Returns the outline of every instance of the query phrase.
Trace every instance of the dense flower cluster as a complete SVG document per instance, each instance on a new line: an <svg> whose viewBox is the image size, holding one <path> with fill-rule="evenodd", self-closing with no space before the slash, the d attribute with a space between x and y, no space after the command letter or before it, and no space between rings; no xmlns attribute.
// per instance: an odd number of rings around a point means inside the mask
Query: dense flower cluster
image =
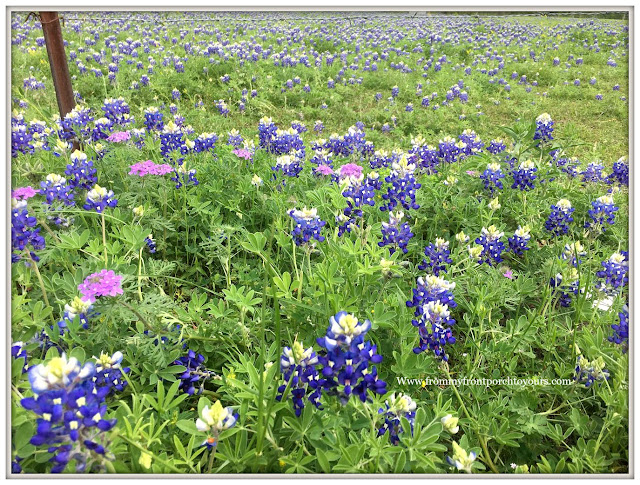
<svg viewBox="0 0 640 485"><path fill-rule="evenodd" d="M543 143L550 142L553 138L553 127L554 123L551 117L548 113L543 113L536 118L536 128L534 136L534 140L539 140Z"/></svg>
<svg viewBox="0 0 640 485"><path fill-rule="evenodd" d="M66 178L54 173L51 173L47 175L45 180L40 183L41 188L39 194L45 196L46 204L52 204L56 201L60 201L66 205L71 206L75 205L73 187L67 183Z"/></svg>
<svg viewBox="0 0 640 485"><path fill-rule="evenodd" d="M105 471L104 463L108 456L106 432L113 428L116 423L116 419L105 419L107 408L104 400L111 389L110 385L100 385L96 378L96 367L90 363L82 365L74 358L68 358L64 354L53 358L45 364L39 364L31 367L28 372L29 380L34 396L22 399L21 403L24 408L33 412L38 416L36 433L29 442L35 446L47 445L47 451L53 455L50 460L53 464L52 473L62 473L70 461L74 460L76 465L75 472Z"/></svg>
<svg viewBox="0 0 640 485"><path fill-rule="evenodd" d="M450 256L449 242L441 238L436 238L435 242L430 244L425 248L424 253L429 260L423 259L421 264L418 265L418 269L423 270L430 268L430 272L437 277L441 271L447 272L446 266L452 263L452 260Z"/></svg>
<svg viewBox="0 0 640 485"><path fill-rule="evenodd" d="M97 387L101 387L105 386L110 389L109 393L117 392L122 392L128 383L124 376L130 371L130 367L122 367L123 353L118 351L111 355L102 352L99 357L93 357L96 361L94 381Z"/></svg>
<svg viewBox="0 0 640 485"><path fill-rule="evenodd" d="M295 414L299 417L304 407L304 400L305 398L315 406L321 410L320 397L325 380L319 373L319 359L312 347L305 349L301 343L296 340L291 347L284 347L282 355L280 359L280 369L285 383L279 386L277 400L281 401L288 384L291 388L291 397Z"/></svg>
<svg viewBox="0 0 640 485"><path fill-rule="evenodd" d="M610 225L614 223L615 217L615 212L620 209L614 204L613 197L610 195L604 195L592 202L592 209L588 210L588 214L591 219L585 222L585 228L594 228L599 229L603 232L606 232L605 223Z"/></svg>
<svg viewBox="0 0 640 485"><path fill-rule="evenodd" d="M416 211L420 207L415 201L416 190L420 188L421 184L417 182L414 172L416 168L415 164L409 162L405 154L403 154L399 161L392 164L392 170L389 176L385 178L385 181L392 185L387 187L387 193L382 194L382 198L385 202L379 209L383 211L393 211L399 203L406 210L415 209Z"/></svg>
<svg viewBox="0 0 640 485"><path fill-rule="evenodd" d="M36 218L29 215L27 208L27 202L24 200L19 201L13 197L12 201L11 220L12 225L11 228L12 254L11 259L13 264L17 262L21 259L23 251L29 250L30 256L33 261L39 261L39 257L33 251L45 249L45 242L44 237L40 235L40 228L36 228L37 222ZM31 245L31 251L27 248Z"/></svg>
<svg viewBox="0 0 640 485"><path fill-rule="evenodd" d="M518 255L522 255L525 251L529 250L528 243L531 237L530 232L530 227L527 225L523 226L519 226L512 237L508 238L509 249L513 254Z"/></svg>
<svg viewBox="0 0 640 485"><path fill-rule="evenodd" d="M190 395L202 393L206 380L212 378L214 373L206 368L204 364L205 360L204 356L189 349L186 355L179 358L173 362L173 365L184 366L186 370L177 376L180 381L180 389L184 392ZM199 382L199 387L196 393L196 386Z"/></svg>
<svg viewBox="0 0 640 485"><path fill-rule="evenodd" d="M90 190L97 182L97 171L92 160L88 159L87 155L79 150L75 150L70 156L71 164L68 164L65 171L69 186L73 189L77 189Z"/></svg>
<svg viewBox="0 0 640 485"><path fill-rule="evenodd" d="M626 157L622 157L613 164L612 170L611 174L607 178L607 182L612 183L616 182L620 185L629 186L629 166L627 162Z"/></svg>
<svg viewBox="0 0 640 485"><path fill-rule="evenodd" d="M129 175L136 175L142 177L149 175L156 175L160 176L165 175L174 171L174 169L171 165L167 164L156 164L150 160L138 162L130 166L130 170Z"/></svg>
<svg viewBox="0 0 640 485"><path fill-rule="evenodd" d="M505 176L501 169L501 164L493 162L487 165L486 170L481 174L480 178L484 181L484 185L485 189L489 191L492 196L494 191L498 189L503 189L503 185L500 179L504 178Z"/></svg>
<svg viewBox="0 0 640 485"><path fill-rule="evenodd" d="M392 254L398 249L402 250L405 255L408 251L407 246L409 240L414 236L407 222L402 222L404 215L404 213L398 210L395 214L393 212L389 212L389 222L382 222L382 232L383 240L378 243L379 247L389 246L390 255Z"/></svg>
<svg viewBox="0 0 640 485"><path fill-rule="evenodd" d="M623 354L628 351L629 343L629 310L626 304L618 315L619 317L619 323L611 325L611 327L614 331L613 335L608 337L609 341L621 346Z"/></svg>
<svg viewBox="0 0 640 485"><path fill-rule="evenodd" d="M538 177L534 173L538 171L534 162L530 160L522 161L519 166L511 172L513 179L512 188L516 189L517 188L521 190L530 190L535 188L533 181Z"/></svg>
<svg viewBox="0 0 640 485"><path fill-rule="evenodd" d="M557 237L568 233L569 229L569 223L573 222L572 213L576 210L571 205L570 201L566 199L560 199L556 204L551 206L551 212L545 223L545 229L553 235Z"/></svg>
<svg viewBox="0 0 640 485"><path fill-rule="evenodd" d="M99 272L89 275L78 287L78 289L82 295L82 299L91 303L95 302L96 297L107 296L113 297L118 295L122 295L123 291L121 286L122 276L116 275L114 271L104 269Z"/></svg>
<svg viewBox="0 0 640 485"><path fill-rule="evenodd" d="M592 361L588 360L581 355L579 355L577 360L574 379L579 383L583 383L587 388L598 382L602 382L609 379L610 377L609 371L604 367L606 365L602 356Z"/></svg>
<svg viewBox="0 0 640 485"><path fill-rule="evenodd" d="M615 295L619 294L623 287L627 285L629 280L628 276L629 264L627 251L614 252L609 259L601 263L603 270L596 272L596 276L601 279L596 285L597 289L610 295Z"/></svg>
<svg viewBox="0 0 640 485"><path fill-rule="evenodd" d="M114 192L95 184L93 188L87 193L86 201L83 207L86 210L94 210L99 213L101 213L108 207L113 208L117 206L118 200L114 198Z"/></svg>
<svg viewBox="0 0 640 485"><path fill-rule="evenodd" d="M502 254L505 249L504 243L500 240L504 235L504 233L500 231L493 225L488 228L482 227L481 236L476 239L475 243L481 246L482 250L478 257L479 264L486 263L492 266L495 264L502 262Z"/></svg>
<svg viewBox="0 0 640 485"><path fill-rule="evenodd" d="M413 428L415 420L415 412L417 405L408 395L398 395L392 394L385 402L385 407L378 410L378 413L384 415L384 421L378 430L378 436L382 436L388 432L390 442L396 446L399 442L399 435L404 432L401 423L400 418L406 418L409 422L411 428L410 432L413 433Z"/></svg>
<svg viewBox="0 0 640 485"><path fill-rule="evenodd" d="M361 323L356 316L343 311L330 318L330 323L325 336L317 339L317 343L326 351L324 355L319 355L319 361L322 366L322 376L326 379L323 388L328 394L338 394L343 401L347 401L353 393L358 396L362 402L366 402L368 390L377 394L386 394L386 382L379 378L375 364L380 363L383 359L377 352L377 346L364 339L372 324L368 319Z"/></svg>
<svg viewBox="0 0 640 485"><path fill-rule="evenodd" d="M316 241L321 242L325 240L325 237L321 235L321 231L327 222L322 220L318 217L316 208L308 209L306 207L301 210L293 209L288 212L296 224L291 234L294 239L295 244L298 246L306 245L313 237Z"/></svg>

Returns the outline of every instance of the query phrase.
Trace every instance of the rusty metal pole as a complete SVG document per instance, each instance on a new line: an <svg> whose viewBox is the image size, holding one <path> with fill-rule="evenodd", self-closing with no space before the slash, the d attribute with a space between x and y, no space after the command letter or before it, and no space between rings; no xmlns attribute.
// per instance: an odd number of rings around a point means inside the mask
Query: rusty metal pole
<svg viewBox="0 0 640 485"><path fill-rule="evenodd" d="M48 56L59 109L61 118L63 118L75 107L75 101L67 61L61 29L59 17L57 12L40 12L40 18ZM77 149L77 141L74 141L74 149Z"/></svg>

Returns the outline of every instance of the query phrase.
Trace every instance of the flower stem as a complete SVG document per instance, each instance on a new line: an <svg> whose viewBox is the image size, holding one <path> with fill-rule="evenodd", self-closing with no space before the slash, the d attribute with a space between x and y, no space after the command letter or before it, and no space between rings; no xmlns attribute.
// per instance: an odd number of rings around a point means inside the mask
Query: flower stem
<svg viewBox="0 0 640 485"><path fill-rule="evenodd" d="M475 426L474 429L476 433L480 442L486 462L492 472L498 474L499 472L491 459L490 454L488 450L486 439L479 431ZM455 385L451 385L451 387L458 400L465 415L469 420L475 423L475 420L471 417ZM448 366L445 362L444 370L450 383L452 379L449 372Z"/></svg>
<svg viewBox="0 0 640 485"><path fill-rule="evenodd" d="M105 267L105 269L108 265L108 257L106 241L106 229L105 218L104 213L101 213L102 234L104 251Z"/></svg>
<svg viewBox="0 0 640 485"><path fill-rule="evenodd" d="M31 264L32 269L33 268L38 280L39 284L43 297L45 303L48 308L50 305L47 294L42 277L40 273L37 265L34 260L33 260L29 251L25 249L25 254ZM53 313L50 314L53 323L56 324L54 316L53 318Z"/></svg>
<svg viewBox="0 0 640 485"><path fill-rule="evenodd" d="M141 287L142 275L141 277L142 261L142 256L143 248L140 248L139 254L138 273L138 292L139 298L141 302L143 301L143 297Z"/></svg>

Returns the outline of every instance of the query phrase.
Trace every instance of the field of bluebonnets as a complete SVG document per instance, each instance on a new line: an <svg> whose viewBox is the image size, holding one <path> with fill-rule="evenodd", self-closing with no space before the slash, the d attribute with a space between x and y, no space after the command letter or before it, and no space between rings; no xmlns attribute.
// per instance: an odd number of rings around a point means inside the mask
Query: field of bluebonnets
<svg viewBox="0 0 640 485"><path fill-rule="evenodd" d="M161 473L620 473L628 471L628 62L629 32L626 21L583 17L376 16L347 19L337 13L66 12L63 33L78 106L60 120L40 23L20 12L12 17L12 388L12 468L14 473L74 472Z"/></svg>

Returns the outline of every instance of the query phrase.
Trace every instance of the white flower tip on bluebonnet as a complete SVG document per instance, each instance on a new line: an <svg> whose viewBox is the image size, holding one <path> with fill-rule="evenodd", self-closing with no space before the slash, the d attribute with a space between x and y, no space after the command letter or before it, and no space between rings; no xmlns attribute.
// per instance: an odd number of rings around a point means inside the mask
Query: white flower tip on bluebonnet
<svg viewBox="0 0 640 485"><path fill-rule="evenodd" d="M536 121L540 123L546 125L553 121L552 120L551 116L547 113L541 113L536 119Z"/></svg>
<svg viewBox="0 0 640 485"><path fill-rule="evenodd" d="M212 429L217 432L234 427L236 420L230 407L223 408L218 400L214 405L210 407L207 405L202 410L200 416L196 421L196 428L200 431L204 432L209 431Z"/></svg>
<svg viewBox="0 0 640 485"><path fill-rule="evenodd" d="M367 332L371 327L371 323L368 319L363 322L359 322L358 318L354 315L341 312L330 318L331 332L336 336L344 335L346 344L350 344L353 338Z"/></svg>
<svg viewBox="0 0 640 485"><path fill-rule="evenodd" d="M445 430L451 434L456 434L459 430L458 422L460 418L452 416L452 414L448 414L442 418L441 417L441 422Z"/></svg>
<svg viewBox="0 0 640 485"><path fill-rule="evenodd" d="M558 201L556 205L558 208L564 211L566 211L572 207L571 202L567 199L563 198Z"/></svg>
<svg viewBox="0 0 640 485"><path fill-rule="evenodd" d="M62 185L66 183L66 179L60 175L55 173L51 173L46 176L46 181L52 184L53 185Z"/></svg>

